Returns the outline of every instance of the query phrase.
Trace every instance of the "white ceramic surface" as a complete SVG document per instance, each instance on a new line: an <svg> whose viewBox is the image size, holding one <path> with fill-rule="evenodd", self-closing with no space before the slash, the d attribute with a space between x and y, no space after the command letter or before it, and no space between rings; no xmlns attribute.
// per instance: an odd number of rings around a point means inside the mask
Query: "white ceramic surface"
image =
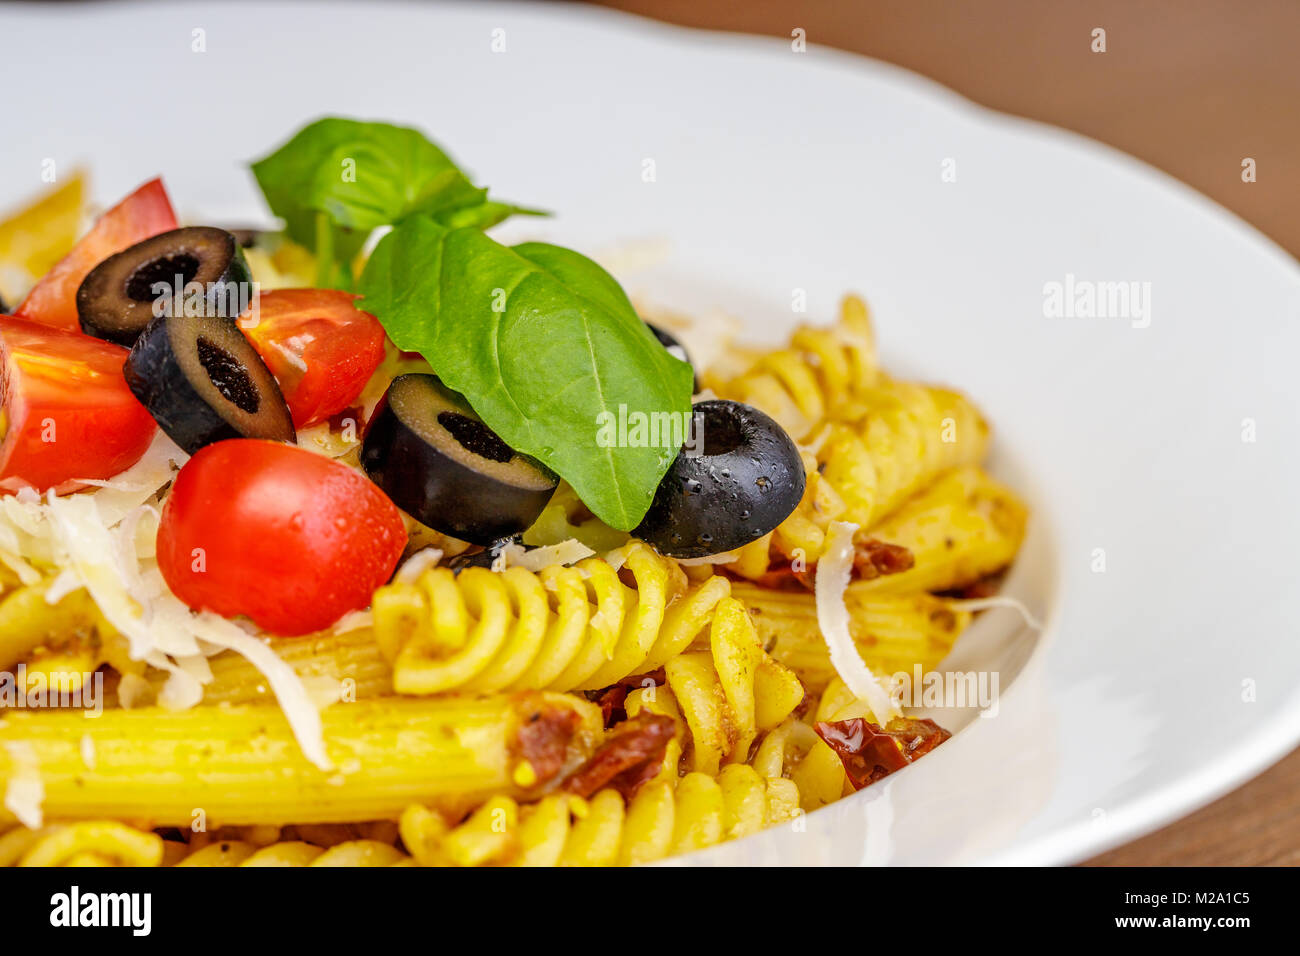
<svg viewBox="0 0 1300 956"><path fill-rule="evenodd" d="M551 238L597 254L615 242L672 240L670 257L652 269L621 274L634 294L687 310L723 309L741 316L752 336L773 342L798 320L829 321L841 292L855 288L870 299L887 364L971 392L996 424L996 471L1025 492L1036 511L1029 542L1008 586L1046 622L1040 640L1005 609L989 613L957 649L956 665L1002 670L999 715L969 721L949 743L890 780L788 826L688 858L694 863L1056 863L1077 860L1155 827L1230 789L1281 756L1300 739L1300 610L1292 583L1298 564L1300 270L1294 260L1207 199L1130 158L1068 133L991 113L905 71L818 47L796 54L788 42L682 31L595 9L555 6L239 3L0 7L5 144L0 151L0 206L39 190L42 160L92 166L96 198L105 202L161 172L182 214L229 222L267 219L242 160L262 154L306 120L327 112L422 125L502 196L560 211L553 221L510 226L511 235ZM1150 282L1150 318L1045 318L1044 283L1079 280ZM808 316L792 312L794 290L807 291Z"/></svg>

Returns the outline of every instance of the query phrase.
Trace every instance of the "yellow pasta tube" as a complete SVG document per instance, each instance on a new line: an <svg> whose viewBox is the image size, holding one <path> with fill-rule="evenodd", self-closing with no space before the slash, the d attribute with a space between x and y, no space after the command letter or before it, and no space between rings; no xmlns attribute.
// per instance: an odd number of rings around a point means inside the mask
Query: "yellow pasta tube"
<svg viewBox="0 0 1300 956"><path fill-rule="evenodd" d="M285 661L309 687L319 686L323 694L336 695L342 700L351 701L384 696L392 693L392 669L380 652L371 628L363 628L338 634L326 633L291 639L272 638L268 642L278 657ZM204 686L203 705L275 702L275 696L263 673L241 655L228 650L208 660L213 679ZM165 672L152 670L145 675L155 695L161 690L168 676Z"/></svg>
<svg viewBox="0 0 1300 956"><path fill-rule="evenodd" d="M601 733L601 716L596 706L572 696L530 694L476 698L452 697L433 700L386 698L332 706L322 713L326 749L337 770L324 773L305 759L277 705L199 707L175 713L154 708L106 711L95 720L77 713L13 712L0 721L0 790L35 763L44 789L43 811L51 819L114 817L150 820L153 824L188 827L201 813L208 825L312 823L394 818L412 801L454 808L472 806L496 793L523 794L516 772L528 755L521 728L564 724L569 711L577 716L577 728L568 743L571 759L586 759Z"/></svg>
<svg viewBox="0 0 1300 956"><path fill-rule="evenodd" d="M925 671L935 669L970 622L971 613L952 609L945 600L928 594L895 595L878 593L864 581L850 584L845 593L850 632L865 663L877 674L888 675L902 671L910 675L917 664ZM805 591L775 590L737 581L732 592L748 607L760 640L772 658L792 670L807 690L820 693L835 675L817 619L814 594Z"/></svg>

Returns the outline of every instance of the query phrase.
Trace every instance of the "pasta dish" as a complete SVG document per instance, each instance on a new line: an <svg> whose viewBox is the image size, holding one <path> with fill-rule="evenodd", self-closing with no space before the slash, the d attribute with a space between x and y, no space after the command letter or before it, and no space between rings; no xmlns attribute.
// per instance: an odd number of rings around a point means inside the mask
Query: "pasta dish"
<svg viewBox="0 0 1300 956"><path fill-rule="evenodd" d="M488 231L504 219L547 214L491 196L419 131L333 117L308 125L251 168L280 231L179 223L161 179L141 186L83 230L83 179L74 175L0 225L0 371L3 378L0 484L0 864L31 866L331 866L624 865L652 862L784 825L904 769L950 738L909 690L934 672L997 588L1025 533L1026 506L984 469L990 425L962 392L894 378L879 366L868 306L851 294L829 325L801 324L782 347L762 350L733 341L719 326L634 304L608 271L576 251L542 242L502 245Z"/></svg>

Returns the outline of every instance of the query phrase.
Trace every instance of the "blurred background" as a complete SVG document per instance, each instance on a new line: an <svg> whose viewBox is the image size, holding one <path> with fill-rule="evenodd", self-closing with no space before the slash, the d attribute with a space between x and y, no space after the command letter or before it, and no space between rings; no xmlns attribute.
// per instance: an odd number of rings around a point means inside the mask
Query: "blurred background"
<svg viewBox="0 0 1300 956"><path fill-rule="evenodd" d="M599 4L682 25L785 37L801 27L809 44L836 47L894 63L941 82L982 105L1078 131L1140 158L1206 193L1300 258L1300 0L982 0L978 3L944 0L604 0ZM1251 783L1180 822L1090 861L1110 865L1300 865L1300 753L1300 749ZM1255 160L1256 182L1242 182L1243 159ZM1105 55L1092 52L1094 29L1105 30Z"/></svg>

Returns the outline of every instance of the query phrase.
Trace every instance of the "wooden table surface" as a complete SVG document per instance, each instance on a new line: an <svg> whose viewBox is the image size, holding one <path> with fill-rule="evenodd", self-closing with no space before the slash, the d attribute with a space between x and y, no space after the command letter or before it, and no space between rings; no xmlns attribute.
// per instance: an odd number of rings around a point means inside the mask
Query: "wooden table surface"
<svg viewBox="0 0 1300 956"><path fill-rule="evenodd" d="M683 25L788 37L801 27L810 43L837 47L893 62L939 81L983 105L1072 129L1124 150L1181 179L1232 210L1300 258L1300 0L932 0L726 0L605 0L604 5ZM1300 865L1300 753L1299 749L1258 778L1211 805L1159 831L1089 861L1101 865ZM1256 161L1256 182L1242 182L1242 160L1248 156ZM1106 30L1106 53L1091 52L1093 29Z"/></svg>

